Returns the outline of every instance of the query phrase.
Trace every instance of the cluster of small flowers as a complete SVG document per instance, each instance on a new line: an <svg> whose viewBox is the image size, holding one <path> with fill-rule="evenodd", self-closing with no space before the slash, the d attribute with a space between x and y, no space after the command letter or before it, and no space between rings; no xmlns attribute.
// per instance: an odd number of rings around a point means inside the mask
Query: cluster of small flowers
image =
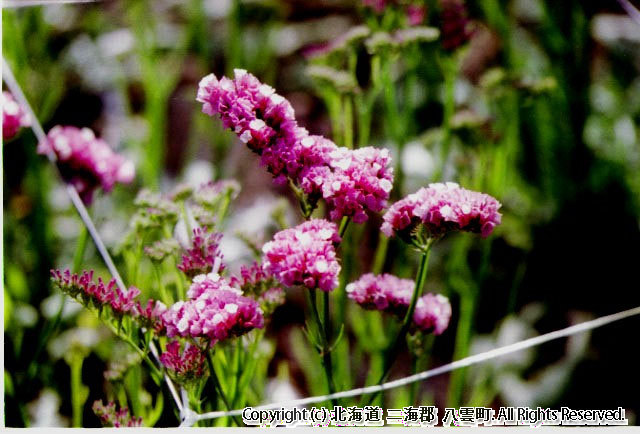
<svg viewBox="0 0 640 434"><path fill-rule="evenodd" d="M143 422L141 417L135 417L130 414L128 407L123 407L119 410L116 411L116 406L115 402L110 402L106 405L103 404L102 400L98 400L93 403L92 408L94 412L100 419L103 425L102 426L119 428L124 427L141 427Z"/></svg>
<svg viewBox="0 0 640 434"><path fill-rule="evenodd" d="M108 144L94 135L93 131L87 128L80 129L70 126L56 126L49 131L46 141L39 143L38 148L38 153L43 154L54 152L57 158L60 169L64 178L74 186L85 203L91 203L95 189L100 185L107 192L111 191L116 182L123 183L130 183L135 177L135 168L133 163L113 151Z"/></svg>
<svg viewBox="0 0 640 434"><path fill-rule="evenodd" d="M221 233L209 233L206 229L198 228L193 229L192 245L182 257L181 263L177 267L190 278L203 274L207 274L211 272L217 273L224 271L224 265L222 262L223 256L220 250L219 245L222 235Z"/></svg>
<svg viewBox="0 0 640 434"><path fill-rule="evenodd" d="M409 279L402 279L390 274L384 274L377 276L369 273L361 276L358 280L347 285L346 289L348 296L365 309L385 311L401 318L406 314L410 304L414 289L414 282ZM436 335L443 333L448 326L452 311L448 300L445 296L428 293L417 300L413 321L416 327L424 332L432 332Z"/></svg>
<svg viewBox="0 0 640 434"><path fill-rule="evenodd" d="M64 271L56 270L51 270L51 275L54 282L61 290L85 305L93 304L97 308L101 309L105 306L109 305L116 316L121 316L125 314L136 314L136 306L135 299L141 292L136 288L131 286L128 290L122 291L117 285L114 278L106 285L100 277L97 283L93 283L93 271L84 271L82 275L72 274L68 269Z"/></svg>
<svg viewBox="0 0 640 434"><path fill-rule="evenodd" d="M383 218L384 222L381 228L382 232L389 236L396 234L402 237L408 237L417 224L423 224L430 236L437 237L449 232L458 230L479 233L484 237L488 236L501 221L501 215L497 210L502 206L496 199L489 195L464 189L454 182L430 184L427 188L423 188L390 206Z"/></svg>
<svg viewBox="0 0 640 434"><path fill-rule="evenodd" d="M270 274L266 272L261 264L255 262L248 266L241 266L240 272L240 276L232 276L230 279L230 285L241 289L243 293L255 299L260 305L265 315L272 313L276 308L285 302L285 294L278 281Z"/></svg>
<svg viewBox="0 0 640 434"><path fill-rule="evenodd" d="M363 222L367 219L366 210L378 212L385 206L392 186L393 172L388 151L369 147L353 151L346 148L340 148L331 141L321 136L310 136L306 130L297 125L292 106L272 88L259 82L257 78L243 70L235 70L234 80L224 77L219 80L212 74L203 78L199 85L197 100L203 103L203 112L209 115L219 114L225 127L232 129L249 148L261 156L262 164L266 166L280 185L290 179L316 200L321 196L328 202L332 220L337 220L345 216L353 217L355 222Z"/></svg>
<svg viewBox="0 0 640 434"><path fill-rule="evenodd" d="M263 246L263 268L265 272L275 276L284 286L303 285L311 289L319 288L324 291L331 291L338 286L338 276L341 268L336 256L334 244L340 242L336 224L320 219L315 219L302 223L294 228L286 229L275 234L274 239Z"/></svg>
<svg viewBox="0 0 640 434"><path fill-rule="evenodd" d="M0 102L1 102L3 115L2 127L3 131L3 140L9 140L16 136L18 132L22 127L26 127L31 125L30 117L24 111L14 98L10 92L4 91L3 90Z"/></svg>
<svg viewBox="0 0 640 434"><path fill-rule="evenodd" d="M441 23L442 45L445 50L454 50L468 41L472 34L469 21L467 17L467 10L464 0L441 0L441 10L440 19Z"/></svg>
<svg viewBox="0 0 640 434"><path fill-rule="evenodd" d="M165 367L171 371L173 377L181 383L188 382L202 377L204 371L205 359L205 355L196 345L185 344L185 348L181 354L180 349L181 345L179 341L174 340L167 344L166 349L160 356L160 360Z"/></svg>
<svg viewBox="0 0 640 434"><path fill-rule="evenodd" d="M187 294L189 301L179 301L170 307L162 316L163 323L166 328L167 336L172 337L176 336L207 339L214 343L228 338L244 334L255 328L262 328L264 324L263 312L256 301L243 295L239 289L231 287L228 282L217 273L196 276Z"/></svg>

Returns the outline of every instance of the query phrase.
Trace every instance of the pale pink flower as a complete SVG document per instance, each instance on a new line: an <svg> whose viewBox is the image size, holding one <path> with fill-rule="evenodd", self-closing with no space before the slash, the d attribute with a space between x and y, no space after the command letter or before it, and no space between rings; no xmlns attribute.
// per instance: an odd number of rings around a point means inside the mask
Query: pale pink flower
<svg viewBox="0 0 640 434"><path fill-rule="evenodd" d="M3 119L2 123L3 127L3 138L5 141L15 137L20 129L31 125L31 119L25 112L15 99L11 93L7 91L2 91L1 102L3 115Z"/></svg>
<svg viewBox="0 0 640 434"><path fill-rule="evenodd" d="M417 300L416 308L414 312L413 321L422 332L431 332L435 335L440 335L447 329L452 313L451 305L447 297L437 294L428 293Z"/></svg>

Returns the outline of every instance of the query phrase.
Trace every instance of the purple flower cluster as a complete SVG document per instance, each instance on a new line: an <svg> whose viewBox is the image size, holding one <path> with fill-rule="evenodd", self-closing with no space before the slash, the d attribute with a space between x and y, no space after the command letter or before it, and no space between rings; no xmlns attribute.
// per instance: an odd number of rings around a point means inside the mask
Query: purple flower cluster
<svg viewBox="0 0 640 434"><path fill-rule="evenodd" d="M217 273L225 269L222 262L223 256L220 250L219 245L222 235L221 233L209 233L206 229L198 228L193 229L192 246L182 257L181 263L177 265L179 269L192 279L195 276L212 272Z"/></svg>
<svg viewBox="0 0 640 434"><path fill-rule="evenodd" d="M188 382L202 377L204 371L205 355L198 347L187 343L184 350L180 353L180 341L174 340L167 344L166 349L160 356L160 360L165 367L171 371L173 377L177 379L180 383Z"/></svg>
<svg viewBox="0 0 640 434"><path fill-rule="evenodd" d="M440 294L436 294L428 293L418 299L414 313L413 320L419 329L424 332L431 332L435 335L440 335L447 329L452 313L451 305L447 297Z"/></svg>
<svg viewBox="0 0 640 434"><path fill-rule="evenodd" d="M212 343L246 333L255 328L262 328L264 323L263 313L255 300L241 295L241 291L230 286L226 280L215 273L207 275L196 276L193 283L188 292L189 300L176 302L161 316L169 337L177 336L209 339Z"/></svg>
<svg viewBox="0 0 640 434"><path fill-rule="evenodd" d="M135 177L135 168L133 163L113 151L108 144L94 135L93 131L87 128L80 129L70 126L56 126L50 130L47 136L47 141L38 144L38 153L43 154L53 151L57 157L59 166L65 179L75 186L84 202L90 204L95 189L100 186L107 192L111 191L116 182L123 183L130 183Z"/></svg>
<svg viewBox="0 0 640 434"><path fill-rule="evenodd" d="M289 179L299 186L314 201L323 196L329 206L331 218L336 221L344 216L353 217L354 221L359 223L367 220L366 210L378 212L384 208L392 187L393 171L389 166L391 161L388 151L369 147L355 150L339 147L324 137L311 135L297 124L292 106L269 86L262 84L252 75L243 70L236 70L234 80L224 77L219 80L212 74L201 80L197 100L203 103L203 112L210 115L219 114L225 127L232 129L249 148L261 156L261 160L280 185Z"/></svg>
<svg viewBox="0 0 640 434"><path fill-rule="evenodd" d="M285 294L279 283L271 274L266 272L261 264L255 262L250 266L241 266L240 276L232 276L230 279L230 285L241 289L243 293L255 299L260 305L264 313L267 315L273 312L277 306L282 305L285 301Z"/></svg>
<svg viewBox="0 0 640 434"><path fill-rule="evenodd" d="M331 291L337 287L340 268L336 255L334 244L340 242L336 224L320 219L315 219L302 223L294 228L286 229L275 234L274 239L263 246L263 267L266 273L273 274L284 286L303 285L310 289L318 288L324 291Z"/></svg>
<svg viewBox="0 0 640 434"><path fill-rule="evenodd" d="M384 222L381 228L382 232L389 236L396 234L406 238L418 224L423 224L430 236L437 237L449 232L458 230L479 233L484 237L488 236L501 221L501 215L497 210L502 206L496 199L489 195L464 189L454 182L430 184L427 188L423 188L390 206L383 218Z"/></svg>
<svg viewBox="0 0 640 434"><path fill-rule="evenodd" d="M382 311L390 313L400 318L405 316L410 305L415 283L409 279L402 279L390 274L384 274L377 276L369 273L361 276L358 280L347 285L346 289L348 296L365 309ZM413 322L417 328L424 332L432 332L436 335L441 334L448 326L452 312L448 299L442 295L430 293L420 297L417 301L413 317Z"/></svg>
<svg viewBox="0 0 640 434"><path fill-rule="evenodd" d="M103 404L102 400L98 400L93 403L92 408L93 412L99 417L103 425L102 426L119 428L124 427L141 427L143 422L141 417L135 417L130 414L128 407L123 407L116 411L116 406L115 402L110 402L106 405Z"/></svg>
<svg viewBox="0 0 640 434"><path fill-rule="evenodd" d="M4 140L9 140L16 136L18 132L22 127L26 127L31 125L30 117L26 114L20 105L15 100L13 96L10 92L4 91L3 90L0 102L1 102L3 115L2 121L3 137Z"/></svg>
<svg viewBox="0 0 640 434"><path fill-rule="evenodd" d="M93 271L84 271L82 275L72 274L68 269L63 272L59 270L51 270L52 280L61 290L77 300L81 301L85 305L93 304L97 308L101 309L106 306L110 306L114 314L119 317L125 314L131 314L136 316L137 312L135 298L141 293L138 289L132 286L127 290L121 290L117 285L114 278L106 285L100 277L97 283L93 282Z"/></svg>
<svg viewBox="0 0 640 434"><path fill-rule="evenodd" d="M346 286L347 295L365 309L378 310L395 314L401 317L405 314L410 303L415 284L412 280L399 278L395 275L387 274L376 276L371 273L367 273L359 278L357 281L351 283Z"/></svg>

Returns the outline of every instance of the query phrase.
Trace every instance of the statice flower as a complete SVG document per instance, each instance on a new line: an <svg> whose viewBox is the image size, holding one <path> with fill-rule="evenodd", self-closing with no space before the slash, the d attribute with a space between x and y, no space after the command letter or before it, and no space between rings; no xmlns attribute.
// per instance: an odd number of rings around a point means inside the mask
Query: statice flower
<svg viewBox="0 0 640 434"><path fill-rule="evenodd" d="M56 126L49 131L46 141L39 143L38 148L38 153L43 154L54 152L57 158L60 169L65 180L75 186L79 194L85 203L91 203L95 189L100 186L108 193L116 183L130 183L135 177L135 168L132 162L114 152L108 144L94 135L93 131L87 128L80 129L70 126Z"/></svg>
<svg viewBox="0 0 640 434"><path fill-rule="evenodd" d="M346 286L347 295L362 307L366 309L383 311L391 313L401 317L406 313L411 300L415 285L414 281L407 279L403 279L390 274L384 274L376 276L371 273L367 273L359 278L357 281L351 283Z"/></svg>
<svg viewBox="0 0 640 434"><path fill-rule="evenodd" d="M415 324L422 332L431 332L436 335L440 335L447 329L452 313L451 305L447 297L437 294L429 293L418 299L413 318Z"/></svg>
<svg viewBox="0 0 640 434"><path fill-rule="evenodd" d="M181 346L179 341L175 340L167 344L166 351L160 355L160 361L171 373L172 377L176 379L179 383L184 383L199 379L203 376L205 363L205 354L195 345L186 344L184 349L181 353L180 348Z"/></svg>
<svg viewBox="0 0 640 434"><path fill-rule="evenodd" d="M208 339L212 343L244 334L255 328L262 328L264 324L263 313L255 300L242 295L239 289L230 287L227 281L216 274L212 273L203 277L197 277L189 291L188 295L190 299L186 301L180 301L171 306L161 317L166 328L167 336L172 337L177 336Z"/></svg>
<svg viewBox="0 0 640 434"><path fill-rule="evenodd" d="M224 265L222 262L223 256L220 250L219 245L222 235L221 233L210 233L206 230L201 228L194 228L191 243L192 245L182 257L181 263L177 265L179 269L191 278L201 274L206 274L210 272L218 273L224 270Z"/></svg>
<svg viewBox="0 0 640 434"><path fill-rule="evenodd" d="M274 276L285 286L303 285L310 289L318 288L324 291L331 291L337 287L340 268L337 258L334 243L340 242L336 224L320 219L315 219L302 223L294 228L286 229L275 234L274 239L263 246L263 269Z"/></svg>
<svg viewBox="0 0 640 434"><path fill-rule="evenodd" d="M393 169L389 167L391 160L388 150L365 147L354 151L344 148L337 149L331 155L330 165L332 169L331 177L322 183L322 190L323 196L331 210L330 215L332 220L338 220L345 216L351 217L355 223L364 223L367 219L366 209L377 213L384 208L392 188L393 176Z"/></svg>
<svg viewBox="0 0 640 434"><path fill-rule="evenodd" d="M441 23L442 45L445 50L454 50L468 41L472 34L469 21L467 17L467 10L464 0L441 0Z"/></svg>
<svg viewBox="0 0 640 434"><path fill-rule="evenodd" d="M134 301L140 292L137 288L131 287L126 290L121 290L117 285L114 278L106 285L100 277L96 284L93 280L93 271L85 271L80 275L71 272L68 269L64 271L56 270L51 270L52 280L61 290L86 306L92 305L101 311L106 306L110 307L112 311L118 318L125 314L131 314L135 315L136 302Z"/></svg>
<svg viewBox="0 0 640 434"><path fill-rule="evenodd" d="M298 140L306 135L306 131L298 127L292 106L285 98L277 94L273 88L260 82L256 77L244 70L236 69L234 73L234 79L223 77L218 80L213 73L203 78L199 84L197 100L203 103L203 112L211 116L218 115L221 119L225 128L232 129L249 148L260 155L266 150L275 146L281 152L268 152L263 159L263 162L275 176L279 176L283 169L282 161L273 157L285 150L290 149Z"/></svg>
<svg viewBox="0 0 640 434"><path fill-rule="evenodd" d="M31 125L30 117L26 114L10 92L2 91L1 101L3 116L2 127L3 125L3 138L5 141L11 139L16 136L18 132L22 127L26 127Z"/></svg>
<svg viewBox="0 0 640 434"><path fill-rule="evenodd" d="M404 238L409 237L418 224L422 224L430 237L439 237L449 232L458 230L481 234L486 238L501 221L501 215L497 210L502 206L496 199L489 195L464 189L454 182L430 184L427 188L423 188L392 205L383 217L384 222L380 230L388 236L398 235Z"/></svg>
<svg viewBox="0 0 640 434"><path fill-rule="evenodd" d="M115 402L110 402L105 406L101 400L94 402L92 406L94 413L98 416L105 427L113 427L117 428L126 427L141 427L143 422L141 417L135 417L130 414L128 407L123 407L116 411L116 406Z"/></svg>
<svg viewBox="0 0 640 434"><path fill-rule="evenodd" d="M164 330L164 325L162 321L162 315L167 309L166 305L160 301L149 299L145 307L140 304L140 302L136 302L135 309L134 311L136 320L144 327L150 330L153 330L157 333L162 333Z"/></svg>
<svg viewBox="0 0 640 434"><path fill-rule="evenodd" d="M261 264L255 262L249 266L241 266L240 276L232 276L230 279L231 286L240 288L244 294L253 298L259 303L265 315L268 315L285 302L285 295L284 291L277 280L271 274L266 272Z"/></svg>

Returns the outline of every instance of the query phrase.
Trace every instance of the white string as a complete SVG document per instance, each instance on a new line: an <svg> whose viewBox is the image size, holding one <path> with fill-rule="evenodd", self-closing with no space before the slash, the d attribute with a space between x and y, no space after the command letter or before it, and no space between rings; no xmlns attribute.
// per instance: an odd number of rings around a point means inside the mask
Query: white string
<svg viewBox="0 0 640 434"><path fill-rule="evenodd" d="M439 367L396 380L376 385L348 390L331 394L275 403L254 407L255 410L265 410L284 407L302 406L331 400L352 397L379 392L400 387L448 372L480 363L528 348L534 347L553 340L574 335L580 333L598 328L613 322L634 316L640 315L640 306L592 320L505 346L461 359ZM236 409L231 411L217 411L199 414L189 420L185 420L181 426L191 426L199 420L213 419L228 416L240 416L244 409Z"/></svg>
<svg viewBox="0 0 640 434"><path fill-rule="evenodd" d="M103 0L5 0L2 5L3 8L16 8L36 6L45 6L63 4L73 4L92 3L101 1Z"/></svg>
<svg viewBox="0 0 640 434"><path fill-rule="evenodd" d="M636 22L636 24L640 25L640 11L628 0L618 0L619 3L632 20Z"/></svg>
<svg viewBox="0 0 640 434"><path fill-rule="evenodd" d="M71 184L65 182L67 192L83 223L86 227L99 253L113 278L115 279L118 286L124 290L127 288L97 230L90 216L75 187ZM43 129L32 108L25 96L20 85L15 78L9 65L3 57L3 80L21 107L31 119L31 127L39 143L45 143L47 139ZM165 372L164 377L168 387L180 412L183 412L183 405L170 378ZM56 163L57 158L52 149L48 146L46 155L50 162L56 167L61 178L62 176ZM157 348L152 341L149 346L153 356L160 365Z"/></svg>

